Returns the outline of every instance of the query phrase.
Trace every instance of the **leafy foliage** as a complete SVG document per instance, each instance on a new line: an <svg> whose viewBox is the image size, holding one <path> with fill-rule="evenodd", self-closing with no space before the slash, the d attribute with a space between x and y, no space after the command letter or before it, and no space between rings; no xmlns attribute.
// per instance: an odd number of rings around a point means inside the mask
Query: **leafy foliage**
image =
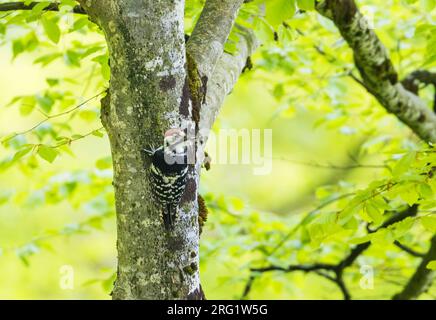
<svg viewBox="0 0 436 320"><path fill-rule="evenodd" d="M436 233L436 178L436 152L433 146L422 143L392 115L387 114L355 80L358 75L351 53L333 25L315 12L313 0L254 0L243 5L236 24L253 30L263 45L253 57L254 69L243 75L228 101L216 129L233 126L274 128L274 150L277 154L305 156L307 167L275 160L273 175L255 180L239 168L214 168L202 178L202 193L211 212L202 237L201 266L205 289L210 298L227 298L230 286L234 298L240 298L251 268L273 265L285 268L291 264L336 263L355 246L369 241L372 247L347 271L345 280L357 297L388 298L406 282L416 267L416 260L394 244L398 241L420 252L426 252L429 238ZM1 220L10 220L14 231L0 238L0 259L11 261L17 257L27 266L42 255L64 245L55 240L68 238L74 245L87 237L105 237L102 245L108 252L103 266L91 268L83 282L91 297L101 297L109 292L115 276L112 247L114 240L114 204L112 186L112 166L107 140L100 124L99 100L104 94L110 75L108 51L101 31L84 16L69 13L76 1L60 0L60 12L43 11L50 1L41 2L31 10L6 13L0 17L1 58L16 67L30 61L30 66L22 73L4 75L5 80L18 82L2 99L0 137L0 206ZM368 0L362 2L373 15L376 31L386 46L401 77L418 68L434 69L436 61L435 1L390 0L384 5ZM298 273L257 274L249 298L322 298L335 287L314 275L305 276ZM185 32L190 35L205 1L187 0L185 14ZM359 286L360 266L371 265L376 269L376 290L369 292ZM418 214L386 227L381 227L385 221L406 208L418 205ZM37 86L20 85L32 68L43 75ZM25 211L34 225L20 231L19 218L12 213L19 209ZM227 41L225 52L235 54L239 31L235 27ZM327 175L309 166L331 162L348 165L338 173L334 165L326 164ZM420 95L431 105L434 92L424 87ZM84 243L82 261L98 254L88 252ZM94 283L101 283L103 290L91 291ZM50 216L38 216L38 210L50 212ZM434 260L426 267L436 270ZM1 222L1 228L6 230L7 222Z"/></svg>

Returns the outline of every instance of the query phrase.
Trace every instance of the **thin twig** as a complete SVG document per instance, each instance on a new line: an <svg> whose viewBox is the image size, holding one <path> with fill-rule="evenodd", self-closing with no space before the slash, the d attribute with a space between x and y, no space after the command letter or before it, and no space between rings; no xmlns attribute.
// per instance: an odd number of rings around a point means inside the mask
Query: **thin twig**
<svg viewBox="0 0 436 320"><path fill-rule="evenodd" d="M425 254L420 252L418 252L411 248L407 246L402 244L397 240L395 240L394 245L396 246L407 253L415 257L421 257L421 258L425 256Z"/></svg>
<svg viewBox="0 0 436 320"><path fill-rule="evenodd" d="M354 74L351 70L345 70L347 75L350 77L357 83L368 91L369 93L374 94L375 94L363 81L356 76Z"/></svg>
<svg viewBox="0 0 436 320"><path fill-rule="evenodd" d="M14 12L9 12L5 14L0 17L0 19L1 19L5 18L9 16Z"/></svg>
<svg viewBox="0 0 436 320"><path fill-rule="evenodd" d="M364 169L388 169L390 168L386 165L361 164L358 163L350 165L342 165L326 164L322 164L311 162L306 162L297 160L289 159L282 157L274 157L273 159L292 163L300 165L306 166L323 169L341 170Z"/></svg>
<svg viewBox="0 0 436 320"><path fill-rule="evenodd" d="M49 147L53 148L57 148L62 146L64 145L71 144L71 143L85 138L96 133L104 128L102 125L101 127L100 127L89 132L83 135L77 136L79 137L65 139L65 140L57 144L49 146Z"/></svg>
<svg viewBox="0 0 436 320"><path fill-rule="evenodd" d="M355 194L353 193L347 193L328 200L322 203L314 209L305 215L301 221L283 237L283 239L273 248L271 252L268 253L267 257L268 257L274 254L287 240L297 232L299 228L303 225L316 213L321 209L335 202L340 200L351 196Z"/></svg>

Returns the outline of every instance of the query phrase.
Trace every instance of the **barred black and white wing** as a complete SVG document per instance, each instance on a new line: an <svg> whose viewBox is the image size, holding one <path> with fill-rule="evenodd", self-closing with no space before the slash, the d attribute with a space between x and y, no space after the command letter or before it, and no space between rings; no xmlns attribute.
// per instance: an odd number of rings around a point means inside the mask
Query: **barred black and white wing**
<svg viewBox="0 0 436 320"><path fill-rule="evenodd" d="M174 223L177 218L177 212L180 201L185 189L188 167L186 163L178 163L170 164L166 163L162 150L157 150L152 157L152 163L150 167L150 171L152 186L152 193L154 201L158 203L161 208L164 225L167 230L172 230L174 226Z"/></svg>

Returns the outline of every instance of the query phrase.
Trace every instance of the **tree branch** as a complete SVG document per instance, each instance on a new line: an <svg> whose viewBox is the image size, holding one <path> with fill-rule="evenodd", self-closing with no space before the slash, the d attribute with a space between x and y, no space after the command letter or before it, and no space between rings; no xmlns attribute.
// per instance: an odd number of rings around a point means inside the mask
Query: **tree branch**
<svg viewBox="0 0 436 320"><path fill-rule="evenodd" d="M192 118L196 125L196 132L199 136L196 152L196 158L201 165L204 158L204 148L211 128L225 98L230 92L242 71L248 58L257 46L253 33L238 27L241 34L237 45L238 51L235 55L224 53L224 47L235 21L240 7L244 0L207 0L200 17L193 31L186 44L186 54L189 76L189 89L192 105Z"/></svg>
<svg viewBox="0 0 436 320"><path fill-rule="evenodd" d="M351 297L348 289L345 284L343 280L342 272L338 270L336 265L330 264L317 263L312 265L291 265L287 267L273 266L262 268L253 268L249 270L253 273L263 273L273 271L291 272L295 271L312 272L329 280L337 285L341 291L344 297L344 300L349 300ZM255 279L254 275L252 274L247 282L243 293L242 298L246 298L251 289L253 283ZM328 274L323 271L335 272L335 276Z"/></svg>
<svg viewBox="0 0 436 320"><path fill-rule="evenodd" d="M348 289L344 281L342 276L336 278L335 284L336 283L343 294L344 300L351 300L351 294L350 294Z"/></svg>
<svg viewBox="0 0 436 320"><path fill-rule="evenodd" d="M32 3L26 5L24 2L9 2L5 3L1 3L0 6L0 12L13 11L28 10L32 10L35 6L39 4L41 2L30 2ZM48 6L44 8L44 11L59 11L59 4L57 3L52 3L47 5ZM73 9L73 13L80 14L87 14L85 10L79 5L76 5Z"/></svg>
<svg viewBox="0 0 436 320"><path fill-rule="evenodd" d="M239 9L244 0L207 0L199 19L188 41L186 50L189 55L194 59L197 64L198 70L202 76L209 78L212 74L216 64L223 53L224 47L235 21Z"/></svg>
<svg viewBox="0 0 436 320"><path fill-rule="evenodd" d="M362 77L363 82L368 89L387 111L393 114L409 127L422 139L427 142L436 142L436 116L418 96L407 90L404 87L398 80L397 74L389 57L386 49L381 42L370 26L368 22L358 9L354 0L326 0L317 2L316 7L317 11L324 16L332 20L339 30L342 36L353 51L355 63Z"/></svg>
<svg viewBox="0 0 436 320"><path fill-rule="evenodd" d="M252 288L253 283L255 279L255 277L252 273L249 277L247 282L244 288L243 292L241 296L241 300L247 298L247 297L250 292Z"/></svg>
<svg viewBox="0 0 436 320"><path fill-rule="evenodd" d="M200 121L199 125L201 130L205 130L205 136L212 126L223 102L225 98L231 91L234 85L238 79L245 65L247 59L256 49L258 45L258 42L253 32L240 26L236 26L239 34L239 41L237 45L237 52L233 55L226 53L222 54L217 63L214 71L208 82L208 87L206 97L206 102L202 109Z"/></svg>
<svg viewBox="0 0 436 320"><path fill-rule="evenodd" d="M415 257L419 257L423 258L425 255L425 254L418 252L411 248L405 245L404 245L397 240L395 241L394 242L395 247L396 246L407 253Z"/></svg>
<svg viewBox="0 0 436 320"><path fill-rule="evenodd" d="M327 270L334 271L336 266L332 264L328 264L318 263L317 264L309 265L291 265L287 267L274 266L274 265L262 268L254 268L250 269L251 271L256 272L260 272L281 271L285 272L300 271L309 272L323 270Z"/></svg>
<svg viewBox="0 0 436 320"><path fill-rule="evenodd" d="M417 95L419 94L419 84L424 84L425 86L429 85L433 86L435 91L434 95L433 110L436 114L436 73L433 73L426 70L416 70L408 75L403 81L402 79L402 85L408 90L412 92Z"/></svg>
<svg viewBox="0 0 436 320"><path fill-rule="evenodd" d="M407 284L402 291L395 295L394 295L392 299L397 300L407 300L416 299L430 287L435 276L436 272L427 268L428 263L433 260L436 260L436 234L431 240L431 244L429 249L423 258L420 264L411 278Z"/></svg>
<svg viewBox="0 0 436 320"><path fill-rule="evenodd" d="M373 233L380 229L386 228L396 223L405 219L405 218L414 216L417 214L418 206L414 205L401 212L394 215L388 219L378 228L374 230L369 230L369 233ZM351 251L349 255L342 260L337 266L338 270L343 270L348 267L352 265L357 258L367 249L370 247L371 243L369 240L368 242L362 243L358 245Z"/></svg>
<svg viewBox="0 0 436 320"><path fill-rule="evenodd" d="M346 256L341 261L336 264L331 264L317 263L309 265L291 265L287 267L284 267L272 265L261 268L250 268L251 274L245 286L243 293L242 298L246 298L250 292L255 278L255 274L274 271L289 272L296 271L313 272L335 283L341 291L345 300L351 299L351 295L343 279L343 273L346 268L350 267L361 254L370 247L371 243L369 240L368 242L362 243L358 245ZM383 223L380 227L375 230L368 230L372 233L382 228L385 228L408 217L415 216L417 213L418 205L413 205L405 210L394 215ZM322 271L334 272L335 276L332 276Z"/></svg>

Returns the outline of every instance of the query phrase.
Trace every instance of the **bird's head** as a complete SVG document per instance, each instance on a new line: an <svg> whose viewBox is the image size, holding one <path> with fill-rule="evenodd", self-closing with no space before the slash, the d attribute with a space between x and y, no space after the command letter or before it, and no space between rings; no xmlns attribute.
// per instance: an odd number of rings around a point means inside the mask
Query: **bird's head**
<svg viewBox="0 0 436 320"><path fill-rule="evenodd" d="M177 128L173 128L166 131L164 135L164 150L166 154L175 156L179 156L186 155L188 147L189 142L186 138L186 135L183 129Z"/></svg>

